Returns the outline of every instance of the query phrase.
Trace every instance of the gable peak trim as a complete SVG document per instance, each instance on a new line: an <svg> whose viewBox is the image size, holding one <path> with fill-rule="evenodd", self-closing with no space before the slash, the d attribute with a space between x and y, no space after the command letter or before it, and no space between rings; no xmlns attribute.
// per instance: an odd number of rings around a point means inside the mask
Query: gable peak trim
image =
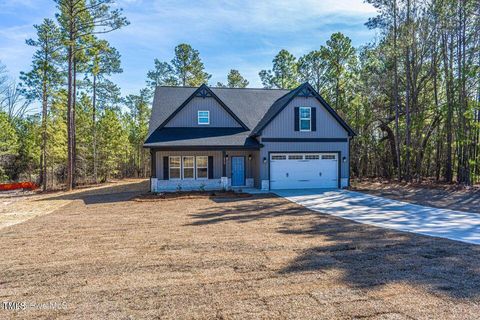
<svg viewBox="0 0 480 320"><path fill-rule="evenodd" d="M198 89L195 95L195 97L200 97L204 99L208 97L213 97L212 94L213 92L204 84L202 84Z"/></svg>

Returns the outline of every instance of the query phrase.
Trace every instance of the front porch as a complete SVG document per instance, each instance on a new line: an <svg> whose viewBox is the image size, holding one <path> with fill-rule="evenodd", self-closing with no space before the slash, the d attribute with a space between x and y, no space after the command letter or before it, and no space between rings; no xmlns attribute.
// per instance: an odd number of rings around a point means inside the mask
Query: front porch
<svg viewBox="0 0 480 320"><path fill-rule="evenodd" d="M251 189L260 187L259 175L259 151L255 149L224 149L206 150L202 148L197 148L193 151L192 148L183 150L165 150L151 149L152 169L152 175L150 183L151 192L190 190L226 190L243 188L249 188Z"/></svg>

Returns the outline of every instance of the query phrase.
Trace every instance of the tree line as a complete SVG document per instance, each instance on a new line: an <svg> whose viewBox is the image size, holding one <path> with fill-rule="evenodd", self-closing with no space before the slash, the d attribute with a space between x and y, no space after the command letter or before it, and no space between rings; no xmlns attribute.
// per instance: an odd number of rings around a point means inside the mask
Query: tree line
<svg viewBox="0 0 480 320"><path fill-rule="evenodd" d="M378 9L379 14L366 22L366 26L379 31L379 39L355 49L349 37L336 32L319 48L297 58L286 50L281 50L273 59L271 69L259 71L259 76L264 87L290 89L306 81L313 85L358 134L353 140L351 148L351 168L353 177L380 177L407 181L429 179L470 185L480 181L480 0L429 0L367 0ZM116 177L149 176L149 156L142 146L147 133L150 108L156 85L198 86L211 80L198 51L187 44L180 44L174 49L172 61L154 60L154 67L146 74L146 86L137 93L122 97L119 86L111 80L111 76L122 72L120 53L100 36L105 33L112 32L129 24L121 9L115 9L113 0L56 0L57 7L56 20L45 19L41 25L35 26L38 36L25 42L35 48L30 70L21 73L19 83L8 79L5 66L0 64L0 181L36 180L45 189L63 186L70 189L79 184L94 183ZM215 83L220 87L245 88L250 84L235 68L228 73L226 83ZM41 105L41 112L31 112L34 104Z"/></svg>
<svg viewBox="0 0 480 320"><path fill-rule="evenodd" d="M349 38L340 33L333 34L325 45L296 59L288 50L281 50L273 60L273 67L269 70L263 70L258 74L266 88L292 88L304 81L309 81L359 134L352 142L351 159L352 176L395 178L406 181L420 181L426 178L469 185L480 182L480 1L476 0L368 0L380 13L365 24L370 28L379 30L381 36L378 41L354 49Z"/></svg>

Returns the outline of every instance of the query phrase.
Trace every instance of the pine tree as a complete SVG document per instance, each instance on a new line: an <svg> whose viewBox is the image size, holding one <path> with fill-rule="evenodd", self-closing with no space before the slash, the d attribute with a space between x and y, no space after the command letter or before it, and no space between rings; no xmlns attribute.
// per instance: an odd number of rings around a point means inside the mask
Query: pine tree
<svg viewBox="0 0 480 320"><path fill-rule="evenodd" d="M291 53L286 50L282 49L274 58L272 62L274 67L270 70L264 70L260 71L259 75L261 79L262 83L265 88L269 88L292 89L299 85L298 80L298 68L297 64L296 59Z"/></svg>
<svg viewBox="0 0 480 320"><path fill-rule="evenodd" d="M244 78L240 73L239 71L235 69L231 69L227 76L227 86L222 83L218 82L217 85L218 87L239 88L244 88L248 86L249 82L249 81Z"/></svg>
<svg viewBox="0 0 480 320"><path fill-rule="evenodd" d="M193 49L190 45L186 44L181 44L176 46L174 51L176 56L172 59L171 64L176 77L179 83L183 86L199 86L202 84L207 83L212 76L204 71L204 65L200 58L198 50Z"/></svg>
<svg viewBox="0 0 480 320"><path fill-rule="evenodd" d="M76 88L76 65L79 53L83 50L82 44L87 41L84 39L99 33L107 33L118 29L128 24L128 21L122 15L121 9L112 9L115 0L101 0L91 1L87 4L85 0L55 0L58 8L60 12L57 16L64 38L64 43L66 44L68 72L67 81L68 98L67 107L68 152L67 169L67 190L71 190L74 185L75 163L75 110Z"/></svg>
<svg viewBox="0 0 480 320"><path fill-rule="evenodd" d="M47 127L49 104L51 100L53 93L62 82L63 78L59 67L61 56L61 36L60 31L52 19L45 19L41 25L34 26L37 31L37 40L29 39L25 42L29 45L38 48L34 54L32 64L32 70L27 73L21 73L22 86L23 92L30 100L39 100L42 104L42 130L41 134L42 136L40 168L40 182L44 191L47 189Z"/></svg>

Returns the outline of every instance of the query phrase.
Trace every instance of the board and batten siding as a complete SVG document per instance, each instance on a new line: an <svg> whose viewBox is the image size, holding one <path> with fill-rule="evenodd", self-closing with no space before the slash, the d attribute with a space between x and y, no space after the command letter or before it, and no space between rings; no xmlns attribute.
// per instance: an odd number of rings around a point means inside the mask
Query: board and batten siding
<svg viewBox="0 0 480 320"><path fill-rule="evenodd" d="M348 180L349 176L349 138L348 133L328 111L323 106L315 97L296 97L263 129L260 139L267 138L339 138L346 139L346 142L265 142L260 140L264 147L260 149L260 159L267 158L267 163L260 162L260 180L269 180L269 153L276 152L340 152L341 170L340 175L343 180ZM295 131L294 107L316 107L316 131ZM342 161L342 157L346 157L347 161Z"/></svg>
<svg viewBox="0 0 480 320"><path fill-rule="evenodd" d="M164 126L169 127L242 127L213 97L208 97L204 98L200 97L195 97ZM210 111L210 125L198 125L198 111Z"/></svg>
<svg viewBox="0 0 480 320"><path fill-rule="evenodd" d="M296 97L265 127L261 133L262 137L273 137L277 138L281 137L288 138L314 138L318 137L325 138L344 138L348 137L348 133L328 111L323 106L315 97ZM295 107L316 107L316 131L304 132L306 131L295 131L294 112Z"/></svg>
<svg viewBox="0 0 480 320"><path fill-rule="evenodd" d="M259 155L259 151L251 150L231 150L225 152L229 155L229 159L227 163L226 169L227 177L231 178L231 158L234 156L241 156L245 157L245 175L246 179L253 178L255 187L260 187L259 170L259 166L260 160ZM248 155L252 156L252 160L248 160Z"/></svg>
<svg viewBox="0 0 480 320"><path fill-rule="evenodd" d="M223 158L222 151L156 151L156 178L160 180L164 180L163 171L163 157L174 156L213 156L213 179L219 179L222 177L223 163ZM259 164L260 160L258 151L240 150L225 150L226 154L230 157L226 164L226 176L231 178L231 156L245 156L245 174L246 178L254 178L254 186L259 186L260 180L258 179L259 175ZM252 159L248 161L248 155L252 155Z"/></svg>

